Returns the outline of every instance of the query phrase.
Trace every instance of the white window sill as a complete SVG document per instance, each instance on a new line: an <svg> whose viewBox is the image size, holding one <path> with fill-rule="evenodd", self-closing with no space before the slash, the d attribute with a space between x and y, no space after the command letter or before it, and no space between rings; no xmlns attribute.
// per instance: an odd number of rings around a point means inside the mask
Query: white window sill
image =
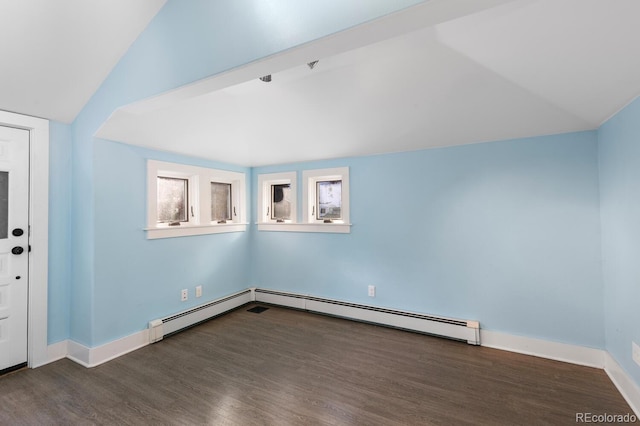
<svg viewBox="0 0 640 426"><path fill-rule="evenodd" d="M237 232L246 232L247 223L227 223L225 224L199 225L146 228L143 230L147 231L147 239L153 239L168 238L201 235Z"/></svg>
<svg viewBox="0 0 640 426"><path fill-rule="evenodd" d="M319 233L350 233L351 224L337 223L261 223L257 223L258 231L296 232Z"/></svg>

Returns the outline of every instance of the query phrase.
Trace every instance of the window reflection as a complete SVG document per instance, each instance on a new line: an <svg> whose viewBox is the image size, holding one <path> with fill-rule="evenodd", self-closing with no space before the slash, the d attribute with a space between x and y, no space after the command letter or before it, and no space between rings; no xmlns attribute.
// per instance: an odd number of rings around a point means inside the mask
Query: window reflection
<svg viewBox="0 0 640 426"><path fill-rule="evenodd" d="M271 186L271 219L278 220L291 220L291 184L278 184Z"/></svg>
<svg viewBox="0 0 640 426"><path fill-rule="evenodd" d="M318 220L337 219L341 219L342 195L342 180L334 180L330 181L317 181L317 202L316 217Z"/></svg>
<svg viewBox="0 0 640 426"><path fill-rule="evenodd" d="M165 177L157 177L157 201L158 223L177 222L184 222L188 221L188 179Z"/></svg>
<svg viewBox="0 0 640 426"><path fill-rule="evenodd" d="M231 184L216 182L211 182L211 220L220 222L221 221L231 220L232 218L231 212L232 208L231 196L232 192Z"/></svg>

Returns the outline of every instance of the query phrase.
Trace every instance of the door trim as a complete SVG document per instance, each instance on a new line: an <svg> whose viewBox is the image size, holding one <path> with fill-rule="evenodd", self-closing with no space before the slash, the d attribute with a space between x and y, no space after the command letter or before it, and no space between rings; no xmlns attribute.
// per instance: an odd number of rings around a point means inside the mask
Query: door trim
<svg viewBox="0 0 640 426"><path fill-rule="evenodd" d="M30 229L29 244L32 249L29 253L29 274L28 323L28 367L34 368L47 363L48 282L48 223L49 185L49 121L47 120L4 111L0 111L0 125L24 129L30 131L29 208L29 221Z"/></svg>

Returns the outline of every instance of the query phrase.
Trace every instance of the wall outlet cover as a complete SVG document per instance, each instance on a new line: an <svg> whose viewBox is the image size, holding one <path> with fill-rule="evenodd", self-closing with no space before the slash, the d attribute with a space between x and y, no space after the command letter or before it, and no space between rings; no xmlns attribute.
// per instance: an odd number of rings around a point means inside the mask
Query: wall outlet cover
<svg viewBox="0 0 640 426"><path fill-rule="evenodd" d="M198 298L202 296L202 286L196 286L195 291L195 296Z"/></svg>
<svg viewBox="0 0 640 426"><path fill-rule="evenodd" d="M371 297L375 297L375 286L371 285L369 285L368 288L368 296Z"/></svg>
<svg viewBox="0 0 640 426"><path fill-rule="evenodd" d="M635 362L640 366L640 346L634 342L632 342L632 357Z"/></svg>
<svg viewBox="0 0 640 426"><path fill-rule="evenodd" d="M181 294L181 301L185 301L188 300L188 289L182 289Z"/></svg>

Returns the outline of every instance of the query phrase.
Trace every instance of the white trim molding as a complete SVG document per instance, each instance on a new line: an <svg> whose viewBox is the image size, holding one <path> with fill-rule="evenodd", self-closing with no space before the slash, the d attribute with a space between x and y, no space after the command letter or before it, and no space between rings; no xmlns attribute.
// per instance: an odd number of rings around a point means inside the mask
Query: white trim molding
<svg viewBox="0 0 640 426"><path fill-rule="evenodd" d="M207 225L195 226L152 228L146 228L143 230L147 231L147 239L154 239L180 237L214 234L237 232L245 232L247 227L248 223L227 223L225 224Z"/></svg>
<svg viewBox="0 0 640 426"><path fill-rule="evenodd" d="M34 368L50 363L54 362L67 357L69 350L68 351L69 340L64 340L47 346L47 361L39 365L35 365Z"/></svg>
<svg viewBox="0 0 640 426"><path fill-rule="evenodd" d="M79 364L89 369L141 348L151 343L149 328L96 347L88 347L72 340L61 342L59 348L52 348L51 352L61 351L64 343L66 346L66 357ZM250 302L253 300L253 291L246 289L239 292L213 300L204 304L176 314L163 319L165 334L170 334L211 318L224 314ZM55 355L49 360L54 362Z"/></svg>
<svg viewBox="0 0 640 426"><path fill-rule="evenodd" d="M640 418L640 388L629 376L608 351L605 356L605 364L604 369L607 374L613 383L634 412L637 417Z"/></svg>
<svg viewBox="0 0 640 426"><path fill-rule="evenodd" d="M580 365L596 368L603 369L605 364L605 356L606 352L604 350L569 344L508 334L499 332L481 329L480 332L481 346L534 356L559 361Z"/></svg>
<svg viewBox="0 0 640 426"><path fill-rule="evenodd" d="M88 368L94 367L141 348L149 344L149 334L147 329L141 331L107 343L96 347L90 348L83 345L72 340L68 341L68 352L67 357L73 361Z"/></svg>
<svg viewBox="0 0 640 426"><path fill-rule="evenodd" d="M291 232L312 233L316 232L329 233L350 233L351 224L330 223L324 224L300 223L258 223L258 231L270 231Z"/></svg>
<svg viewBox="0 0 640 426"><path fill-rule="evenodd" d="M8 112L0 111L0 125L24 129L30 131L30 162L29 221L30 229L29 244L31 248L29 259L28 338L28 366L32 368L48 363L47 325L48 319L48 223L49 189L49 121L42 119Z"/></svg>

